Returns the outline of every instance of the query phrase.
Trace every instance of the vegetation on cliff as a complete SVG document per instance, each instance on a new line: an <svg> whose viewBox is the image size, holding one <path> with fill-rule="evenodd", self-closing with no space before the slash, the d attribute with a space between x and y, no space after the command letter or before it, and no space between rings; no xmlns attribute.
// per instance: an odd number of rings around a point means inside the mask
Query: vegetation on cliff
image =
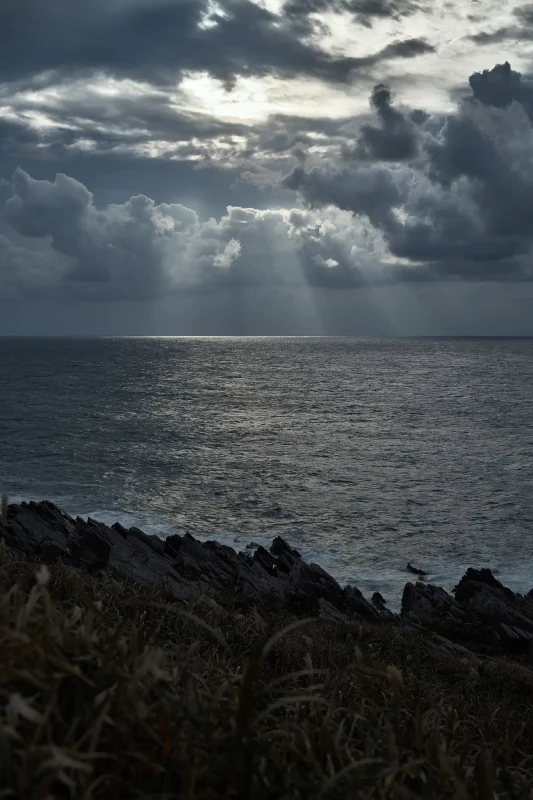
<svg viewBox="0 0 533 800"><path fill-rule="evenodd" d="M0 796L22 798L258 798L447 798L485 800L533 797L533 671L500 657L478 663L428 646L424 633L401 628L395 619L341 622L298 619L271 596L251 602L228 589L208 601L180 600L168 591L105 572L90 573L58 562L46 568L0 544Z"/></svg>

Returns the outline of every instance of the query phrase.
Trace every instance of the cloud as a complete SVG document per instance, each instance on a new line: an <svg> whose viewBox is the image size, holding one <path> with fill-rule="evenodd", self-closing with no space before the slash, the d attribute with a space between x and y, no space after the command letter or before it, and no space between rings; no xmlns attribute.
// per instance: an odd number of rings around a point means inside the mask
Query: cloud
<svg viewBox="0 0 533 800"><path fill-rule="evenodd" d="M284 13L290 16L301 16L305 17L311 14L326 13L349 13L360 23L370 27L374 20L389 18L396 20L412 15L420 8L420 4L411 0L367 0L288 0L284 7Z"/></svg>
<svg viewBox="0 0 533 800"><path fill-rule="evenodd" d="M472 98L461 103L456 112L445 118L424 120L423 151L412 163L390 167L383 163L364 165L369 155L383 162L390 160L390 145L399 143L390 135L396 125L408 125L405 116L396 117L387 87L377 86L371 99L382 122L382 128L363 127L361 137L352 150L356 157L306 169L299 165L285 178L285 186L298 191L309 207L318 208L333 205L368 219L383 234L392 255L406 263L406 268L395 273L404 280L455 277L486 280L521 280L533 278L532 257L533 235L530 212L533 201L533 142L529 85L507 65L499 65L492 70L471 76ZM406 150L408 155L414 155L414 148Z"/></svg>
<svg viewBox="0 0 533 800"><path fill-rule="evenodd" d="M533 229L529 221L533 198L533 145L529 82L505 64L470 77L472 94L446 117L395 107L389 87L377 83L369 100L378 123L357 120L337 122L323 121L321 137L325 147L316 152L311 138L306 145L293 147L299 163L282 181L285 192L296 192L305 208L261 209L230 205L222 215L206 219L185 204L157 202L146 195L133 195L123 201L98 205L86 185L61 173L51 181L35 179L22 170L16 170L0 220L2 285L13 291L19 286L92 299L156 298L182 292L215 292L225 287L306 286L341 288L390 283L456 279L501 281L532 280ZM274 124L260 144L284 155L294 140L281 137ZM258 163L257 180L274 185L279 176Z"/></svg>
<svg viewBox="0 0 533 800"><path fill-rule="evenodd" d="M341 82L348 80L352 72L367 63L365 59L332 56L304 39L292 16L281 17L249 0L221 0L215 8L206 0L97 0L89 5L73 0L57 0L53 4L30 0L5 0L0 31L0 67L4 81L15 80L41 73L49 73L53 81L59 75L98 71L145 80L161 85L175 85L180 75L188 71L204 72L223 81L230 89L236 77L249 75L312 76L326 81ZM383 58L408 58L426 51L419 46L403 45L390 50Z"/></svg>
<svg viewBox="0 0 533 800"><path fill-rule="evenodd" d="M399 111L393 107L391 91L386 85L380 84L374 87L371 98L371 104L374 108L381 123L381 128L368 124L361 126L361 132L355 152L356 157L367 159L374 159L384 161L402 161L413 158L417 154L418 146L418 136L416 128L412 120L407 118Z"/></svg>
<svg viewBox="0 0 533 800"><path fill-rule="evenodd" d="M2 221L7 228L0 241L0 282L5 292L47 292L54 296L98 300L156 299L173 293L214 291L231 286L351 286L390 279L390 269L380 260L384 252L378 238L373 242L367 226L352 223L351 215L338 211L323 215L293 210L267 211L230 206L222 217L201 221L195 211L178 204L156 203L144 195L135 196L123 203L98 208L91 193L82 183L60 173L53 181L35 180L21 169L13 175L11 196L6 201Z"/></svg>
<svg viewBox="0 0 533 800"><path fill-rule="evenodd" d="M171 250L182 253L187 250L190 232L198 226L198 218L194 212L179 205L157 204L141 194L122 204L111 204L104 210L96 208L92 195L85 186L72 178L58 174L53 182L35 180L19 169L13 177L13 195L6 203L4 219L20 237L49 241L54 251L65 259L66 266L61 278L65 285L70 285L73 291L81 291L98 296L155 296L163 291L173 280L172 270L179 265L171 259ZM184 267L187 263L185 259L178 264Z"/></svg>
<svg viewBox="0 0 533 800"><path fill-rule="evenodd" d="M501 26L492 31L480 31L467 37L472 41L479 45L488 45L505 42L511 40L516 44L521 41L531 41L533 38L533 4L526 4L514 8L512 12L518 23Z"/></svg>
<svg viewBox="0 0 533 800"><path fill-rule="evenodd" d="M507 109L514 101L522 106L533 122L533 81L522 78L521 74L511 69L510 64L506 62L502 65L497 65L491 70L485 70L481 73L475 73L468 79L474 98L484 104L498 108Z"/></svg>

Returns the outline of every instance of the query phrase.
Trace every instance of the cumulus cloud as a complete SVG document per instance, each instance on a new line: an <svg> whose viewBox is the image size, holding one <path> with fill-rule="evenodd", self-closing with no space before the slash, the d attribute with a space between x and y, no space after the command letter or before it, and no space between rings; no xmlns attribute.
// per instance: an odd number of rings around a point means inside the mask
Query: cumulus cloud
<svg viewBox="0 0 533 800"><path fill-rule="evenodd" d="M82 183L60 173L53 181L35 180L22 170L17 170L12 179L12 194L6 201L2 218L7 234L0 237L0 278L5 291L44 289L57 295L93 299L147 299L165 296L173 292L216 290L222 286L309 285L351 286L366 282L391 280L390 268L381 260L386 251L365 224L354 224L350 215L340 211L319 214L293 210L265 211L230 206L222 217L201 221L195 211L178 204L158 204L144 195L131 197L127 202L98 208L91 193Z"/></svg>
<svg viewBox="0 0 533 800"><path fill-rule="evenodd" d="M229 206L223 215L203 220L195 210L179 203L159 203L145 195L134 195L123 202L98 205L86 185L61 173L52 181L36 180L20 169L15 172L0 219L0 273L4 286L13 292L20 285L92 298L157 298L173 292L215 291L223 286L305 285L336 288L399 282L456 279L501 281L533 279L531 209L533 201L533 147L530 82L505 64L470 77L471 96L461 101L454 112L443 117L394 105L390 88L378 83L369 97L375 120L334 122L323 121L321 136L326 148L316 154L310 138L306 146L294 146L299 164L282 180L285 191L296 193L305 207L274 210ZM270 130L272 153L290 146L294 140L278 137L275 127ZM278 173L263 168L262 180L276 183ZM334 137L342 146L328 149Z"/></svg>
<svg viewBox="0 0 533 800"><path fill-rule="evenodd" d="M384 161L403 161L414 157L417 152L417 142L418 134L413 120L404 116L401 112L393 107L391 91L386 85L380 84L374 87L371 98L371 102L381 123L380 127L369 124L363 125L357 147L354 153L355 157L374 159Z"/></svg>
<svg viewBox="0 0 533 800"><path fill-rule="evenodd" d="M493 69L473 74L469 79L474 98L484 104L499 108L506 109L514 102L520 104L533 122L533 80L523 79L521 74L511 69L510 63L506 62L502 65L496 65Z"/></svg>
<svg viewBox="0 0 533 800"><path fill-rule="evenodd" d="M352 150L356 154L362 150L363 158L343 159L309 169L298 166L285 179L285 186L298 191L310 208L326 207L332 204L366 218L382 232L392 255L419 267L403 271L404 279L431 277L466 277L470 279L533 279L532 258L533 233L530 210L533 199L533 139L531 127L529 83L506 64L470 77L473 96L460 104L456 112L441 119L418 117L424 129L422 153L413 162L390 167L382 162L369 167L363 162L369 154L383 162L391 160L391 146L403 143L392 136L397 125L403 133L404 125L411 136L404 152L406 157L415 155L414 135L406 119L391 107L389 91L383 86L377 86L371 98L383 128L363 127L362 138Z"/></svg>

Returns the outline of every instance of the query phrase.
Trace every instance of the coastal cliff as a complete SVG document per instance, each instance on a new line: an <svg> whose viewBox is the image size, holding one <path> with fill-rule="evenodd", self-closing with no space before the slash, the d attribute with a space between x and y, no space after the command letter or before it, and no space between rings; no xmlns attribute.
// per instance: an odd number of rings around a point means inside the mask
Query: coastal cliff
<svg viewBox="0 0 533 800"><path fill-rule="evenodd" d="M406 571L419 577L416 583L406 582L400 615L392 613L378 592L368 601L356 587L343 587L319 565L306 563L298 552L278 536L268 550L258 546L253 553L239 552L215 541L201 542L189 534L170 536L165 540L134 527L127 529L118 523L111 527L92 519L73 518L48 501L8 505L0 533L8 547L47 565L60 560L63 564L93 572L103 571L150 585L161 586L178 601L195 601L212 607L220 593L232 591L246 604L276 603L282 608L298 617L316 617L341 623L360 620L410 627L426 633L429 646L467 655L473 658L507 654L533 660L533 596L523 596L503 586L488 569L469 569L459 582L452 596L442 588L423 582L423 571L407 564Z"/></svg>
<svg viewBox="0 0 533 800"><path fill-rule="evenodd" d="M421 570L409 569L420 580L406 583L399 615L388 611L380 594L368 601L356 587L343 587L318 565L308 563L281 538L251 554L177 533L164 541L135 529L71 517L48 501L4 507L0 538L0 789L5 797L30 798L73 797L242 798L341 797L372 798L529 798L533 784L533 725L530 710L533 693L533 600L505 588L488 569L468 569L452 594L422 581Z"/></svg>

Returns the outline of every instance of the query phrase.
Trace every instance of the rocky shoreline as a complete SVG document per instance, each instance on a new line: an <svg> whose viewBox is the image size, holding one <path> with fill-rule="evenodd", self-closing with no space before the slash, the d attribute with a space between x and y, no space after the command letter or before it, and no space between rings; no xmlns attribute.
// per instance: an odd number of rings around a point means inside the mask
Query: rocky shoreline
<svg viewBox="0 0 533 800"><path fill-rule="evenodd" d="M461 579L452 594L423 581L424 573L409 564L405 570L418 579L405 585L400 614L392 613L379 593L375 593L370 601L354 586L343 587L319 565L306 563L298 552L278 536L268 550L259 546L252 555L215 542L200 542L190 535L172 535L164 540L133 527L128 529L117 523L111 527L92 519L72 518L49 501L9 504L0 523L0 537L10 549L49 565L59 560L75 568L96 572L102 571L148 584L163 584L171 597L184 602L192 600L214 607L221 594L233 591L244 603L257 604L274 601L299 618L314 616L340 623L363 621L406 627L420 632L429 647L481 664L487 658L505 656L526 663L533 659L533 591L524 597L502 585L488 569L469 569Z"/></svg>

